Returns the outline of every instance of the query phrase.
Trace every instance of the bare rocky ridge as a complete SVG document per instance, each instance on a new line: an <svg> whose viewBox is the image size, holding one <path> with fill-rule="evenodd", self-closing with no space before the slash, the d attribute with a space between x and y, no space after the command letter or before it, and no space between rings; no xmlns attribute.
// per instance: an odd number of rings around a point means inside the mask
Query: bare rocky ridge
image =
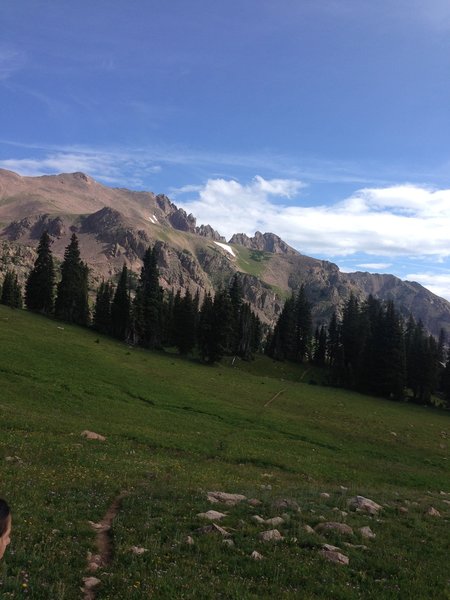
<svg viewBox="0 0 450 600"><path fill-rule="evenodd" d="M14 267L22 281L36 257L35 249L42 231L47 230L53 239L52 251L57 260L61 260L73 231L79 238L82 258L90 265L93 289L102 278L115 276L125 262L135 273L139 273L142 255L149 245L157 244L160 251L159 265L162 285L165 289L189 289L194 295L198 290L201 297L222 285L227 285L233 275L239 273L245 297L264 322L273 325L279 314L286 298L303 284L313 309L315 323L327 322L335 308L339 311L352 292L362 299L371 294L382 300L392 299L405 317L412 313L416 319L421 319L427 330L437 336L442 326L450 336L450 303L414 282L405 282L392 275L361 273L344 274L332 263L308 257L298 252L273 233L256 232L252 238L242 233L234 234L229 242L209 225L197 225L195 217L176 206L166 195L108 187L81 173L64 174L38 177L23 177L13 172L0 169L0 273Z"/></svg>

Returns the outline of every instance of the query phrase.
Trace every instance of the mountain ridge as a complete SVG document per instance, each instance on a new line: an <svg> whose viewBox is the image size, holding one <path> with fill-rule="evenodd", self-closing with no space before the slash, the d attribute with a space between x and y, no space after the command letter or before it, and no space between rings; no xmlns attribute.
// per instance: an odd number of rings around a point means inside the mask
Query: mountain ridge
<svg viewBox="0 0 450 600"><path fill-rule="evenodd" d="M437 336L441 327L450 335L450 303L434 294L416 282L405 282L391 274L342 273L334 263L306 256L290 246L274 233L256 231L254 236L236 232L228 241L209 224L198 225L195 217L175 205L165 194L108 187L81 172L27 177L0 168L0 272L14 265L23 277L32 264L38 239L46 228L53 239L52 249L56 258L61 259L73 231L79 238L82 257L91 267L93 288L103 278L116 275L124 262L137 274L140 269L142 256L149 245L159 244L161 283L166 290L188 288L191 292L212 293L221 285L227 285L235 273L239 274L245 297L265 323L273 325L279 315L286 297L303 285L313 306L313 318L316 323L327 322L334 310L340 310L352 292L362 300L370 293L381 300L394 300L404 318L411 313L423 322L428 331Z"/></svg>

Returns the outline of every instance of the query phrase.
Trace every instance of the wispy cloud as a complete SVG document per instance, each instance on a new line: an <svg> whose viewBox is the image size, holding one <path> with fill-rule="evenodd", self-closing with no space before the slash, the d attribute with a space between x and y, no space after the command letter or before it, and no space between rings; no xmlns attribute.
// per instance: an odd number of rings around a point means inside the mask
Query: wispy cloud
<svg viewBox="0 0 450 600"><path fill-rule="evenodd" d="M356 265L357 268L364 269L371 271L380 271L385 270L392 266L392 263L379 263L375 262L373 263L360 263Z"/></svg>
<svg viewBox="0 0 450 600"><path fill-rule="evenodd" d="M10 46L0 45L0 82L9 79L13 73L17 71L23 67L26 61L25 54L19 50Z"/></svg>
<svg viewBox="0 0 450 600"><path fill-rule="evenodd" d="M6 169L18 172L23 175L30 176L37 176L47 174L82 171L107 183L115 184L142 185L141 176L144 171L148 173L158 173L161 169L160 165L144 161L132 162L127 155L120 157L114 154L91 151L73 152L65 152L47 153L43 158L28 158L0 160L0 167Z"/></svg>

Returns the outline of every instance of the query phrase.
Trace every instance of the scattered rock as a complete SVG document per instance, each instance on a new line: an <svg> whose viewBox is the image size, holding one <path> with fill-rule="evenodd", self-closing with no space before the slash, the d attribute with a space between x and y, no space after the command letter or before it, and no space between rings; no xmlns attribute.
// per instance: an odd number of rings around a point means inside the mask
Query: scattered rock
<svg viewBox="0 0 450 600"><path fill-rule="evenodd" d="M330 494L326 492L322 492L321 494L320 492L320 497L326 499L330 498Z"/></svg>
<svg viewBox="0 0 450 600"><path fill-rule="evenodd" d="M248 504L254 507L257 507L263 504L262 503L259 499L253 498L248 500Z"/></svg>
<svg viewBox="0 0 450 600"><path fill-rule="evenodd" d="M447 504L450 505L450 501L449 500L445 500L445 498L442 502Z"/></svg>
<svg viewBox="0 0 450 600"><path fill-rule="evenodd" d="M99 568L103 566L103 562L102 558L100 554L93 554L89 551L87 555L88 569L89 571L94 572L98 570Z"/></svg>
<svg viewBox="0 0 450 600"><path fill-rule="evenodd" d="M322 547L322 549L329 551L340 551L340 548L329 544L323 544Z"/></svg>
<svg viewBox="0 0 450 600"><path fill-rule="evenodd" d="M283 518L278 516L266 520L265 522L266 524L271 526L276 527L283 524L285 522Z"/></svg>
<svg viewBox="0 0 450 600"><path fill-rule="evenodd" d="M234 494L218 491L213 491L211 492L207 492L207 497L210 502L215 503L223 503L232 506L236 505L242 501L247 499L246 496L238 494Z"/></svg>
<svg viewBox="0 0 450 600"><path fill-rule="evenodd" d="M348 489L349 488L341 485L340 484L339 489L342 491L347 491Z"/></svg>
<svg viewBox="0 0 450 600"><path fill-rule="evenodd" d="M397 433L393 431L391 431L390 434L391 435L394 437L397 437Z"/></svg>
<svg viewBox="0 0 450 600"><path fill-rule="evenodd" d="M17 456L7 456L6 458L5 456L5 461L8 462L22 464L23 462L21 458Z"/></svg>
<svg viewBox="0 0 450 600"><path fill-rule="evenodd" d="M254 550L250 556L253 560L262 560L264 557L259 552L255 551Z"/></svg>
<svg viewBox="0 0 450 600"><path fill-rule="evenodd" d="M269 473L263 473L261 476L261 477L266 478L273 478L273 474Z"/></svg>
<svg viewBox="0 0 450 600"><path fill-rule="evenodd" d="M93 529L98 532L107 531L110 529L110 525L106 524L108 523L101 522L97 523L90 521L88 521L88 523L91 527Z"/></svg>
<svg viewBox="0 0 450 600"><path fill-rule="evenodd" d="M350 508L364 512L374 515L378 514L378 511L383 508L383 507L372 500L359 495L352 498L348 501Z"/></svg>
<svg viewBox="0 0 450 600"><path fill-rule="evenodd" d="M101 583L101 580L95 577L89 576L91 577L84 577L83 580L84 584L84 588L87 590L91 590L93 588L97 586Z"/></svg>
<svg viewBox="0 0 450 600"><path fill-rule="evenodd" d="M343 542L343 545L350 548L362 550L368 550L368 548L366 545L358 544L354 544L347 542Z"/></svg>
<svg viewBox="0 0 450 600"><path fill-rule="evenodd" d="M313 528L309 525L304 525L303 528L304 531L309 534L315 534L315 532Z"/></svg>
<svg viewBox="0 0 450 600"><path fill-rule="evenodd" d="M402 513L405 514L409 512L408 508L406 507L401 506L398 510Z"/></svg>
<svg viewBox="0 0 450 600"><path fill-rule="evenodd" d="M198 517L206 519L213 521L220 520L227 516L226 515L226 514L216 511L212 510L210 510L205 513L201 513L197 514Z"/></svg>
<svg viewBox="0 0 450 600"><path fill-rule="evenodd" d="M376 535L371 529L369 526L365 526L360 528L359 531L362 537L366 539L373 539L377 536Z"/></svg>
<svg viewBox="0 0 450 600"><path fill-rule="evenodd" d="M192 546L194 545L194 540L191 536L187 536L186 540L186 544Z"/></svg>
<svg viewBox="0 0 450 600"><path fill-rule="evenodd" d="M279 499L274 501L272 505L273 508L277 509L286 510L286 509L294 511L300 512L301 510L298 504L295 500L287 498L282 498L284 499Z"/></svg>
<svg viewBox="0 0 450 600"><path fill-rule="evenodd" d="M136 546L132 546L130 549L131 552L136 555L141 555L148 551L148 549L141 547Z"/></svg>
<svg viewBox="0 0 450 600"><path fill-rule="evenodd" d="M223 536L223 537L227 537L231 534L224 529L214 523L210 524L212 525L209 525L199 528L195 530L195 533L203 535L206 534L219 534Z"/></svg>
<svg viewBox="0 0 450 600"><path fill-rule="evenodd" d="M93 440L104 441L107 439L104 436L95 432L87 430L83 430L85 431L81 432L81 436L89 440Z"/></svg>
<svg viewBox="0 0 450 600"><path fill-rule="evenodd" d="M341 534L346 535L353 535L353 529L348 525L344 523L332 522L319 523L315 528L315 531L321 533L330 531L334 531Z"/></svg>
<svg viewBox="0 0 450 600"><path fill-rule="evenodd" d="M447 493L441 490L440 493L441 496L446 496L447 494Z"/></svg>
<svg viewBox="0 0 450 600"><path fill-rule="evenodd" d="M339 552L335 551L331 551L322 549L320 552L321 556L327 560L336 564L347 565L349 564L349 558L345 555Z"/></svg>
<svg viewBox="0 0 450 600"><path fill-rule="evenodd" d="M266 522L263 518L258 515L255 515L250 518L258 524L265 524Z"/></svg>
<svg viewBox="0 0 450 600"><path fill-rule="evenodd" d="M425 514L429 516L437 517L441 517L441 515L439 511L433 507L429 507Z"/></svg>
<svg viewBox="0 0 450 600"><path fill-rule="evenodd" d="M223 539L222 543L227 546L232 547L234 546L234 542L233 540L229 538L224 538L226 539Z"/></svg>
<svg viewBox="0 0 450 600"><path fill-rule="evenodd" d="M262 490L266 490L267 491L272 490L272 486L269 484L265 484L264 486L264 484L260 486L261 491Z"/></svg>
<svg viewBox="0 0 450 600"><path fill-rule="evenodd" d="M259 536L261 540L265 542L274 541L279 541L283 539L283 538L280 533L277 529L273 529L266 531L262 532Z"/></svg>

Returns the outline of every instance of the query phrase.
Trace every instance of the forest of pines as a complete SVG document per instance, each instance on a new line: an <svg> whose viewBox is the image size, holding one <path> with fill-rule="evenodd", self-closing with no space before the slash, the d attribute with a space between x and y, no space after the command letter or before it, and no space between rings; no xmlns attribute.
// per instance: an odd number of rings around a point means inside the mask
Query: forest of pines
<svg viewBox="0 0 450 600"><path fill-rule="evenodd" d="M223 356L235 356L249 361L261 350L275 360L311 364L322 369L325 375L322 379L329 385L348 388L396 400L408 399L421 404L433 404L432 395L437 394L450 406L450 358L443 331L438 340L426 333L421 322L415 322L412 316L404 323L392 302L382 303L371 296L362 303L352 294L343 308L341 317L334 313L328 324L323 323L313 331L311 308L303 286L287 300L273 331L265 332L261 322L244 301L238 273L233 277L228 288L220 288L213 297L207 293L201 301L199 294L166 292L160 287L156 246L146 251L137 285L132 286L129 272L125 264L116 285L111 281L103 281L97 290L95 304L91 315L88 292L88 266L81 260L77 236L73 234L66 248L58 279L51 251L51 238L44 231L38 245L36 261L26 280L24 298L26 309L72 323L91 327L98 332L128 343L151 349L176 348L180 354L197 356L206 363L218 362ZM16 274L10 270L5 275L1 289L0 302L12 308L22 308L23 296Z"/></svg>

